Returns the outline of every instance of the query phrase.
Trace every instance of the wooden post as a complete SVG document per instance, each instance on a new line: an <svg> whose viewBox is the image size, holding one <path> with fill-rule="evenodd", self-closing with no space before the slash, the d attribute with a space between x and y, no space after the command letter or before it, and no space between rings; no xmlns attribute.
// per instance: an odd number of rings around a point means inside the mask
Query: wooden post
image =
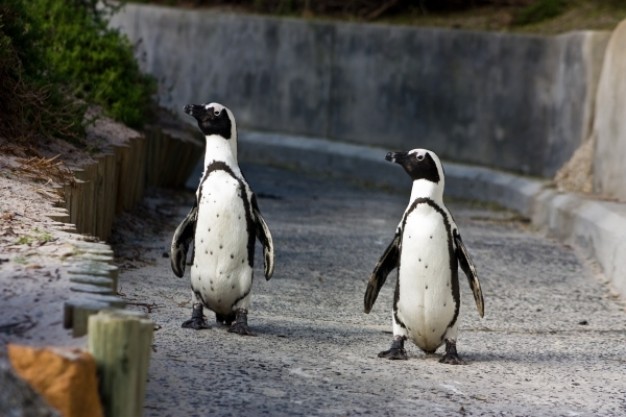
<svg viewBox="0 0 626 417"><path fill-rule="evenodd" d="M106 417L142 417L145 392L154 325L145 315L139 312L123 310L106 310L89 317L88 344L88 350L94 357L97 363L100 380L100 391Z"/></svg>
<svg viewBox="0 0 626 417"><path fill-rule="evenodd" d="M87 274L83 275L77 274L70 274L69 279L70 283L86 284L100 286L108 288L112 290L111 292L114 293L118 290L115 286L115 282L111 278L103 276L92 276Z"/></svg>
<svg viewBox="0 0 626 417"><path fill-rule="evenodd" d="M73 330L72 337L80 337L84 335L88 332L88 321L89 317L103 310L115 308L116 309L123 309L125 306L125 301L119 297L111 295L92 293L80 293L76 292L72 298L64 303L64 327Z"/></svg>

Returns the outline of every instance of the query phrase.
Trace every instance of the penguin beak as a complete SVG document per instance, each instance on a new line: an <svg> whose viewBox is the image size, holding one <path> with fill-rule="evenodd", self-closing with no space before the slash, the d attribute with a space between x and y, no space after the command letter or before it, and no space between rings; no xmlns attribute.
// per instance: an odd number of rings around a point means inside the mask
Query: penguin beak
<svg viewBox="0 0 626 417"><path fill-rule="evenodd" d="M401 164L404 159L406 159L407 153L405 152L388 152L386 155L385 159L388 161Z"/></svg>
<svg viewBox="0 0 626 417"><path fill-rule="evenodd" d="M207 116L212 119L213 113L212 109L208 109L212 111L207 111L203 105L189 104L184 107L184 112L198 120L203 119Z"/></svg>

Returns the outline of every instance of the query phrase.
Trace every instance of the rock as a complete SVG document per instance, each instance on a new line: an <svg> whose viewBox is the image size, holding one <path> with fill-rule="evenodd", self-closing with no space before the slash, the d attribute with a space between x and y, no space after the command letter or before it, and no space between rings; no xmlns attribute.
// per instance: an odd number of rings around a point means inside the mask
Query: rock
<svg viewBox="0 0 626 417"><path fill-rule="evenodd" d="M0 358L0 391L0 415L4 416L19 417L60 417L60 414L55 410L35 392L31 386L15 374L8 362L5 358Z"/></svg>
<svg viewBox="0 0 626 417"><path fill-rule="evenodd" d="M17 374L25 380L55 408L65 417L103 417L103 412L98 393L98 385L96 363L91 355L78 349L42 348L14 345L8 345L8 352L9 359Z"/></svg>
<svg viewBox="0 0 626 417"><path fill-rule="evenodd" d="M626 80L624 76L626 69L626 56L623 52L626 47L626 20L621 22L612 34L607 47L601 74L596 101L595 117L593 127L593 134L596 139L593 166L593 180L594 192L606 197L626 202L626 183L624 179L626 172L626 120L624 116L626 109Z"/></svg>
<svg viewBox="0 0 626 417"><path fill-rule="evenodd" d="M555 181L559 191L573 192L590 194L593 190L593 153L595 141L592 136L582 144L567 163L558 171L555 177Z"/></svg>

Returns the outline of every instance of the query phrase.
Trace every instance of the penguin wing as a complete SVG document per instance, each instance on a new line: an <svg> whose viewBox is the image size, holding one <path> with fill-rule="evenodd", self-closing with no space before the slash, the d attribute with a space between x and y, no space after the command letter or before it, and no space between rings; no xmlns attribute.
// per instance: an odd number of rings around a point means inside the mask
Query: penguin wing
<svg viewBox="0 0 626 417"><path fill-rule="evenodd" d="M467 250L464 245L458 230L454 230L454 239L456 247L456 255L460 265L467 277L475 299L476 305L481 318L484 316L484 302L481 288L476 269Z"/></svg>
<svg viewBox="0 0 626 417"><path fill-rule="evenodd" d="M264 259L264 274L267 280L271 279L274 269L274 247L272 237L269 229L261 214L256 198L253 194L252 199L252 204L255 220L256 235L263 247Z"/></svg>
<svg viewBox="0 0 626 417"><path fill-rule="evenodd" d="M194 237L197 218L198 207L196 202L183 221L179 225L176 229L173 236L170 251L171 268L175 275L179 277L183 277L185 270L185 266L187 254L190 242Z"/></svg>
<svg viewBox="0 0 626 417"><path fill-rule="evenodd" d="M397 232L394 238L385 251L375 267L369 279L364 298L364 312L369 314L376 300L380 290L384 284L389 273L398 266L400 255L401 234Z"/></svg>

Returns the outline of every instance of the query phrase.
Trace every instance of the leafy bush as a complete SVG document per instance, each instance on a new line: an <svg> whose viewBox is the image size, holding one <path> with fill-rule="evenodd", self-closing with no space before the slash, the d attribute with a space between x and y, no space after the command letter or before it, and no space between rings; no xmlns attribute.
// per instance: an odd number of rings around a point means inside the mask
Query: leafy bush
<svg viewBox="0 0 626 417"><path fill-rule="evenodd" d="M45 59L58 75L70 85L75 96L85 100L102 106L113 118L133 127L140 127L149 115L156 86L155 81L149 76L141 73L133 55L133 48L129 41L118 32L107 27L107 14L114 10L106 4L99 6L97 0L31 0L31 12L46 35L47 41Z"/></svg>
<svg viewBox="0 0 626 417"><path fill-rule="evenodd" d="M514 23L518 25L525 25L542 22L562 14L567 9L568 5L567 0L538 0L520 11L516 17Z"/></svg>
<svg viewBox="0 0 626 417"><path fill-rule="evenodd" d="M56 82L52 71L48 69L44 57L44 51L42 43L43 35L27 11L23 0L3 0L0 4L0 136L19 142L27 142L38 136L51 133L57 136L74 141L81 137L83 132L82 119L84 108L66 94L61 85Z"/></svg>
<svg viewBox="0 0 626 417"><path fill-rule="evenodd" d="M157 84L152 78L140 72L130 42L116 31L107 27L107 14L113 10L109 6L101 7L96 0L0 0L0 136L11 140L25 142L43 136L57 136L77 142L84 136L84 117L87 103L99 105L113 118L133 127L140 127L150 116Z"/></svg>

